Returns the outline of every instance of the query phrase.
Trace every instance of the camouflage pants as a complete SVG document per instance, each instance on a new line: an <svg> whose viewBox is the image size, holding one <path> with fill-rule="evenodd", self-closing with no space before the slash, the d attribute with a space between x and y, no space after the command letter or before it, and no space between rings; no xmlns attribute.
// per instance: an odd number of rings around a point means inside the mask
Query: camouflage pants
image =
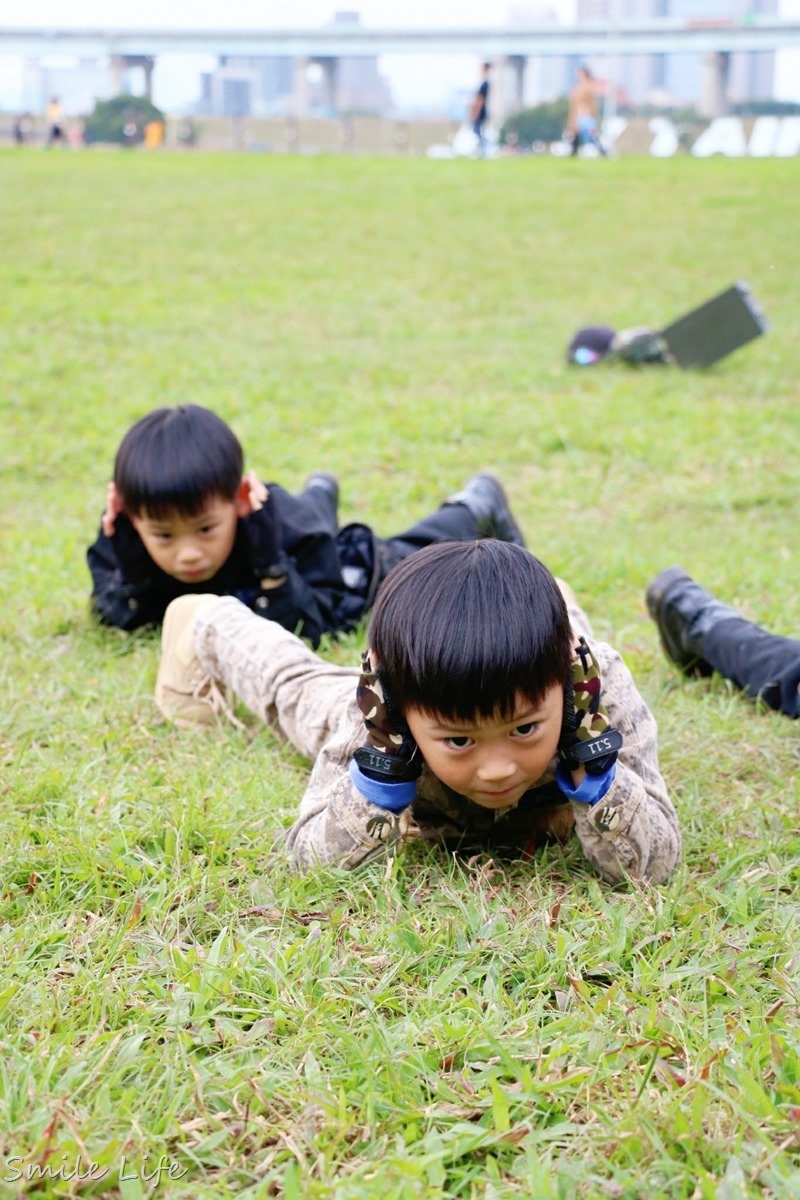
<svg viewBox="0 0 800 1200"><path fill-rule="evenodd" d="M289 740L300 753L313 761L322 747L339 728L351 725L358 716L355 699L359 667L345 668L324 661L302 641L279 625L253 613L244 604L232 597L221 597L201 610L195 627L194 649L205 671L218 682L230 688L251 711Z"/></svg>

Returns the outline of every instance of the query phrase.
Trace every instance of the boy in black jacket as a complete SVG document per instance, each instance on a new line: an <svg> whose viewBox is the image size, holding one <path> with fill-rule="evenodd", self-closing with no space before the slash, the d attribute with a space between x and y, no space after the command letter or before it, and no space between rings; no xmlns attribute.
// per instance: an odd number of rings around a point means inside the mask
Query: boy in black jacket
<svg viewBox="0 0 800 1200"><path fill-rule="evenodd" d="M154 410L131 427L118 449L99 536L86 555L93 580L92 607L101 622L127 630L161 623L167 605L181 594L206 593L235 596L255 612L318 644L321 634L351 630L370 606L381 582L390 569L410 553L434 542L472 540L488 537L524 544L500 483L488 473L475 475L461 492L449 498L438 511L397 536L380 540L366 524L337 525L338 483L325 472L309 476L304 493L294 496L275 484L264 485L252 471L244 475L242 447L228 425L208 409L189 405Z"/></svg>

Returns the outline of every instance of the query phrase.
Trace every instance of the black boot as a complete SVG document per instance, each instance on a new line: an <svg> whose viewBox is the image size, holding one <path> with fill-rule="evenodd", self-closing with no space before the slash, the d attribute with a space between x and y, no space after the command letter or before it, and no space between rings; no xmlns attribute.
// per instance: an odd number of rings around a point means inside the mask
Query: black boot
<svg viewBox="0 0 800 1200"><path fill-rule="evenodd" d="M334 474L323 471L317 471L308 476L305 482L305 489L316 489L325 497L325 501L332 517L334 533L339 529L338 509L340 492L338 479Z"/></svg>
<svg viewBox="0 0 800 1200"><path fill-rule="evenodd" d="M703 658L703 640L713 626L722 620L741 617L735 610L723 604L693 580L682 568L675 566L662 571L650 584L646 593L647 608L658 628L663 649L668 657L686 674L712 675L713 667Z"/></svg>
<svg viewBox="0 0 800 1200"><path fill-rule="evenodd" d="M511 512L505 492L498 478L489 472L482 472L473 476L461 491L448 497L444 504L461 504L469 509L482 536L489 537L523 546L525 545L523 536Z"/></svg>

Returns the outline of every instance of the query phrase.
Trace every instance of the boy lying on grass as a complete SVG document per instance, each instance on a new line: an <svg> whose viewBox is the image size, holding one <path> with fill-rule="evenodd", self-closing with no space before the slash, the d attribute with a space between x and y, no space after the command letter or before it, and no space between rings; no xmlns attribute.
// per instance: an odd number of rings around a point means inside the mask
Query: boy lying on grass
<svg viewBox="0 0 800 1200"><path fill-rule="evenodd" d="M441 540L471 540L488 536L523 543L499 481L487 473L475 476L435 512L399 535L380 540L366 524L338 525L338 483L333 475L321 472L308 477L304 492L296 497L275 484L264 485L252 471L244 476L242 447L231 429L217 415L197 405L155 409L130 428L118 450L99 535L87 554L93 580L92 607L101 622L127 630L161 623L168 604L182 594L210 593L235 596L253 611L318 644L321 634L353 629L373 601L379 585L392 566L419 548Z"/></svg>
<svg viewBox="0 0 800 1200"><path fill-rule="evenodd" d="M213 723L222 688L232 689L255 714L274 726L314 763L299 814L287 838L292 859L302 869L321 862L353 867L379 853L385 845L416 837L441 839L454 848L483 846L495 853L529 857L541 843L577 835L589 861L612 883L628 876L660 883L668 879L680 855L678 822L658 768L655 723L620 656L604 643L587 644L592 631L572 592L521 546L494 540L433 545L407 558L392 571L378 594L361 671L329 664L277 624L257 619L236 599L196 596L175 600L166 613L155 702L175 724Z"/></svg>

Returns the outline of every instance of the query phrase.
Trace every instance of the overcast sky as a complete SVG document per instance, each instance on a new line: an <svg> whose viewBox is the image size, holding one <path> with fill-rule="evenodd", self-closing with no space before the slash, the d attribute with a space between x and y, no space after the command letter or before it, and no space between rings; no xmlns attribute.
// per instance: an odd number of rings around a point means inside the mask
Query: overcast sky
<svg viewBox="0 0 800 1200"><path fill-rule="evenodd" d="M32 28L98 27L238 28L315 26L329 21L336 10L357 10L365 26L474 26L502 24L509 11L535 13L550 7L566 22L574 17L575 0L433 0L269 0L193 0L190 6L165 5L164 0L115 0L112 7L106 0L24 0L11 16L9 4L0 9L0 24ZM471 57L453 56L422 59L399 55L381 59L381 70L388 75L398 104L441 103L455 90L474 86L478 63ZM213 58L171 55L159 58L154 78L155 102L169 108L197 98L199 74L213 65ZM800 52L780 52L776 70L777 92L782 98L800 100ZM20 102L21 62L0 54L0 106L14 109ZM778 0L781 13L800 17L800 0ZM702 10L704 0L697 0L698 15Z"/></svg>

